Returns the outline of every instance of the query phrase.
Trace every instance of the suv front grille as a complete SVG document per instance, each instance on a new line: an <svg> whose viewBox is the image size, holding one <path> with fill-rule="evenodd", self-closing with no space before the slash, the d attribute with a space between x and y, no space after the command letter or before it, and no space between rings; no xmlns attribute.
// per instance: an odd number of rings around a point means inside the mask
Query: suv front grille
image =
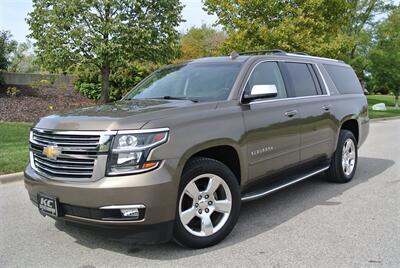
<svg viewBox="0 0 400 268"><path fill-rule="evenodd" d="M60 134L46 134L43 132L39 132L35 129L33 132L33 141L37 144L45 147L46 146L56 145L60 147L67 147L73 151L75 149L79 151L86 150L97 150L97 147L99 144L100 135L74 135L68 134L70 135Z"/></svg>
<svg viewBox="0 0 400 268"><path fill-rule="evenodd" d="M96 174L96 163L101 156L105 162L107 157L106 151L101 146L109 142L109 138L105 139L101 136L106 132L78 131L54 131L38 129L33 129L31 133L30 142L30 155L32 167L43 176L53 180L72 181L81 181L94 180L104 173L104 169ZM54 157L45 154L45 148L54 147L59 153ZM108 137L111 133L107 133Z"/></svg>
<svg viewBox="0 0 400 268"><path fill-rule="evenodd" d="M43 154L33 153L34 164L37 169L44 173L52 176L63 177L91 178L93 173L94 166L95 160L91 159L85 159L81 160L66 158L59 158L56 160L49 159L42 155Z"/></svg>

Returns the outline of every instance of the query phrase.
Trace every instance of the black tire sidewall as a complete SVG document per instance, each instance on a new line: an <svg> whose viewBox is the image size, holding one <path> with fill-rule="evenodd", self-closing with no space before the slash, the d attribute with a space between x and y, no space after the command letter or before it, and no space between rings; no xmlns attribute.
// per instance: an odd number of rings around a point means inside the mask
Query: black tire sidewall
<svg viewBox="0 0 400 268"><path fill-rule="evenodd" d="M358 153L357 142L352 132L351 132L347 130L342 130L339 138L338 145L335 157L335 164L337 176L339 177L339 182L349 182L354 176L357 168L358 160ZM351 174L347 175L344 173L342 165L342 157L343 147L345 143L348 139L352 140L355 146L355 162L353 170Z"/></svg>
<svg viewBox="0 0 400 268"><path fill-rule="evenodd" d="M238 181L236 177L230 169L222 163L213 159L205 158L195 158L188 163L183 172L180 184L177 201L176 217L174 229L174 240L183 246L191 248L202 248L214 245L222 240L231 232L237 221L240 212L241 202L240 190ZM182 191L191 180L202 174L214 174L220 177L227 183L232 195L232 208L228 219L224 226L216 233L207 237L198 237L188 232L183 225L179 217L179 204Z"/></svg>

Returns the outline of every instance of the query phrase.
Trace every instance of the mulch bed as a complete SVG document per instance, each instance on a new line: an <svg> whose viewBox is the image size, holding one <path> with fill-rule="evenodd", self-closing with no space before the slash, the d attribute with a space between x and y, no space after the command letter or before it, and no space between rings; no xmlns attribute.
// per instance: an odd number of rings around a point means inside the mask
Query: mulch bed
<svg viewBox="0 0 400 268"><path fill-rule="evenodd" d="M18 95L14 97L11 97L6 94L6 90L10 85L0 87L0 121L13 122L34 122L38 119L44 116L65 111L72 110L77 108L95 105L95 102L82 96L72 88L60 89L50 86L42 87L38 89L34 89L28 86L16 86L19 91Z"/></svg>

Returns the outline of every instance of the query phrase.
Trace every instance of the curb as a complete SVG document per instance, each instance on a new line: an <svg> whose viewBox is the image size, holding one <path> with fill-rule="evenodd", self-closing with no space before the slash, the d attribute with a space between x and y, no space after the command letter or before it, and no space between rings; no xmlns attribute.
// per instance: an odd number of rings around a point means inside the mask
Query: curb
<svg viewBox="0 0 400 268"><path fill-rule="evenodd" d="M388 117L380 118L370 119L371 122L384 121L391 120L400 119L400 116L394 116L392 117Z"/></svg>
<svg viewBox="0 0 400 268"><path fill-rule="evenodd" d="M17 181L23 180L24 176L24 174L23 172L19 172L17 173L8 174L4 175L0 175L0 184L4 184Z"/></svg>

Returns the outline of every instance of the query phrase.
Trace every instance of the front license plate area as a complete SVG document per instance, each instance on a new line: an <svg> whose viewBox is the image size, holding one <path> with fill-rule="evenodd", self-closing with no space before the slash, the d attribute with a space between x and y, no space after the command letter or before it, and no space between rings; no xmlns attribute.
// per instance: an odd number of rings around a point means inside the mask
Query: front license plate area
<svg viewBox="0 0 400 268"><path fill-rule="evenodd" d="M38 208L40 213L44 215L48 215L54 217L58 217L58 205L57 198L40 193L38 193Z"/></svg>

